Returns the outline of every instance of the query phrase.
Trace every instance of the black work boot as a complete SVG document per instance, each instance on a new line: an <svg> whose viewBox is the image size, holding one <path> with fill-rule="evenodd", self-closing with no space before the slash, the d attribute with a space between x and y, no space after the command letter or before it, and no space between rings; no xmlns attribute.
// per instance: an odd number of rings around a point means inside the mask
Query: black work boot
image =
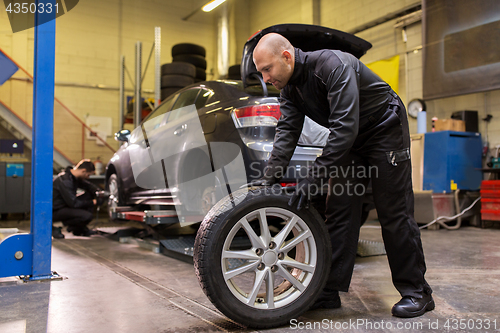
<svg viewBox="0 0 500 333"><path fill-rule="evenodd" d="M430 311L435 308L435 304L432 295L423 294L425 295L421 298L418 298L410 296L405 296L397 303L393 307L391 312L395 316L404 318L408 318L415 317L423 315L426 311Z"/></svg>
<svg viewBox="0 0 500 333"><path fill-rule="evenodd" d="M62 235L61 229L63 228L59 227L52 227L52 237L56 239L64 239L65 237L63 233Z"/></svg>
<svg viewBox="0 0 500 333"><path fill-rule="evenodd" d="M309 308L309 310L313 310L321 308L326 309L331 309L340 308L341 306L341 300L339 296L339 292L336 290L327 289L325 288L320 295L313 305Z"/></svg>
<svg viewBox="0 0 500 333"><path fill-rule="evenodd" d="M90 237L90 236L98 234L98 232L94 230L90 230L88 227L82 227L84 228L80 228L73 231L73 233L75 236L79 236Z"/></svg>

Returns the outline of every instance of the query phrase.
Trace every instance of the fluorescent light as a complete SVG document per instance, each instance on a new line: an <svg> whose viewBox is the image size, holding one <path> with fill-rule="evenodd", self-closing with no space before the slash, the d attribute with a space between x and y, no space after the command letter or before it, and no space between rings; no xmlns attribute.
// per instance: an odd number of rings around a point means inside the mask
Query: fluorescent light
<svg viewBox="0 0 500 333"><path fill-rule="evenodd" d="M202 7L202 10L205 12L209 12L216 8L217 7L221 4L227 0L213 0Z"/></svg>

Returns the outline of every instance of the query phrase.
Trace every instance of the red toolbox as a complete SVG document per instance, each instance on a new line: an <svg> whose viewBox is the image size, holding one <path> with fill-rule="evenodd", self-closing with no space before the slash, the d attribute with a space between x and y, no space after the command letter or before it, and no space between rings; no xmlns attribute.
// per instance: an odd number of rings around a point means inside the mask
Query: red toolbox
<svg viewBox="0 0 500 333"><path fill-rule="evenodd" d="M481 193L481 220L500 221L500 180L484 180L481 184L480 195Z"/></svg>

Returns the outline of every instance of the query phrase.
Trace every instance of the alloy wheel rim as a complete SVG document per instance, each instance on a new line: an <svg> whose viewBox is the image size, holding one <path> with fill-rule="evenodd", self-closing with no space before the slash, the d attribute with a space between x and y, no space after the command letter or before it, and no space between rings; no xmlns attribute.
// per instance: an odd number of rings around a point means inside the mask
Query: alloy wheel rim
<svg viewBox="0 0 500 333"><path fill-rule="evenodd" d="M111 179L110 183L109 184L109 189L110 195L108 198L108 211L111 218L111 208L115 208L118 207L118 185L115 179Z"/></svg>
<svg viewBox="0 0 500 333"><path fill-rule="evenodd" d="M277 207L269 207L253 211L243 217L233 226L225 240L222 251L221 260L222 273L227 287L240 302L255 309L274 309L283 307L294 302L302 295L313 278L317 262L317 249L313 234L308 225L296 214L288 210ZM240 229L244 231L251 243L251 248L240 250L231 249L237 233L241 234ZM282 220L280 229L268 224L269 219L276 221ZM259 235L252 225L256 225L258 221Z"/></svg>

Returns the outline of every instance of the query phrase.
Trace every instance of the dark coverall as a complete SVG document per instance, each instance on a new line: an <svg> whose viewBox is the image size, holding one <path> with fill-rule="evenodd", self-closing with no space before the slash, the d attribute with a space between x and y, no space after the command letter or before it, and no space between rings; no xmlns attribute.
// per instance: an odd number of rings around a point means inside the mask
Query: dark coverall
<svg viewBox="0 0 500 333"><path fill-rule="evenodd" d="M75 233L84 233L93 217L93 210L94 206L93 201L96 197L96 192L102 189L83 179L78 179L71 174L71 167L67 167L64 171L59 174L53 181L53 221L62 221L62 223ZM85 192L77 197L77 188L83 189Z"/></svg>
<svg viewBox="0 0 500 333"><path fill-rule="evenodd" d="M283 172L291 159L302 129L305 115L331 131L321 156L317 157L307 176L308 180L317 184L322 180L329 179L329 192L326 203L326 224L332 243L332 265L326 288L347 292L351 281L359 236L362 205L362 186L366 187L371 177L375 205L377 210L394 285L402 296L422 297L423 293L433 293L424 276L426 269L419 228L414 219L414 199L411 176L411 164L409 150L410 143L408 123L405 107L395 92L382 80L355 57L350 54L335 50L324 50L305 52L296 48L294 71L288 83L281 91L280 99L281 117L277 126L273 150L266 169L266 176L272 176Z"/></svg>

